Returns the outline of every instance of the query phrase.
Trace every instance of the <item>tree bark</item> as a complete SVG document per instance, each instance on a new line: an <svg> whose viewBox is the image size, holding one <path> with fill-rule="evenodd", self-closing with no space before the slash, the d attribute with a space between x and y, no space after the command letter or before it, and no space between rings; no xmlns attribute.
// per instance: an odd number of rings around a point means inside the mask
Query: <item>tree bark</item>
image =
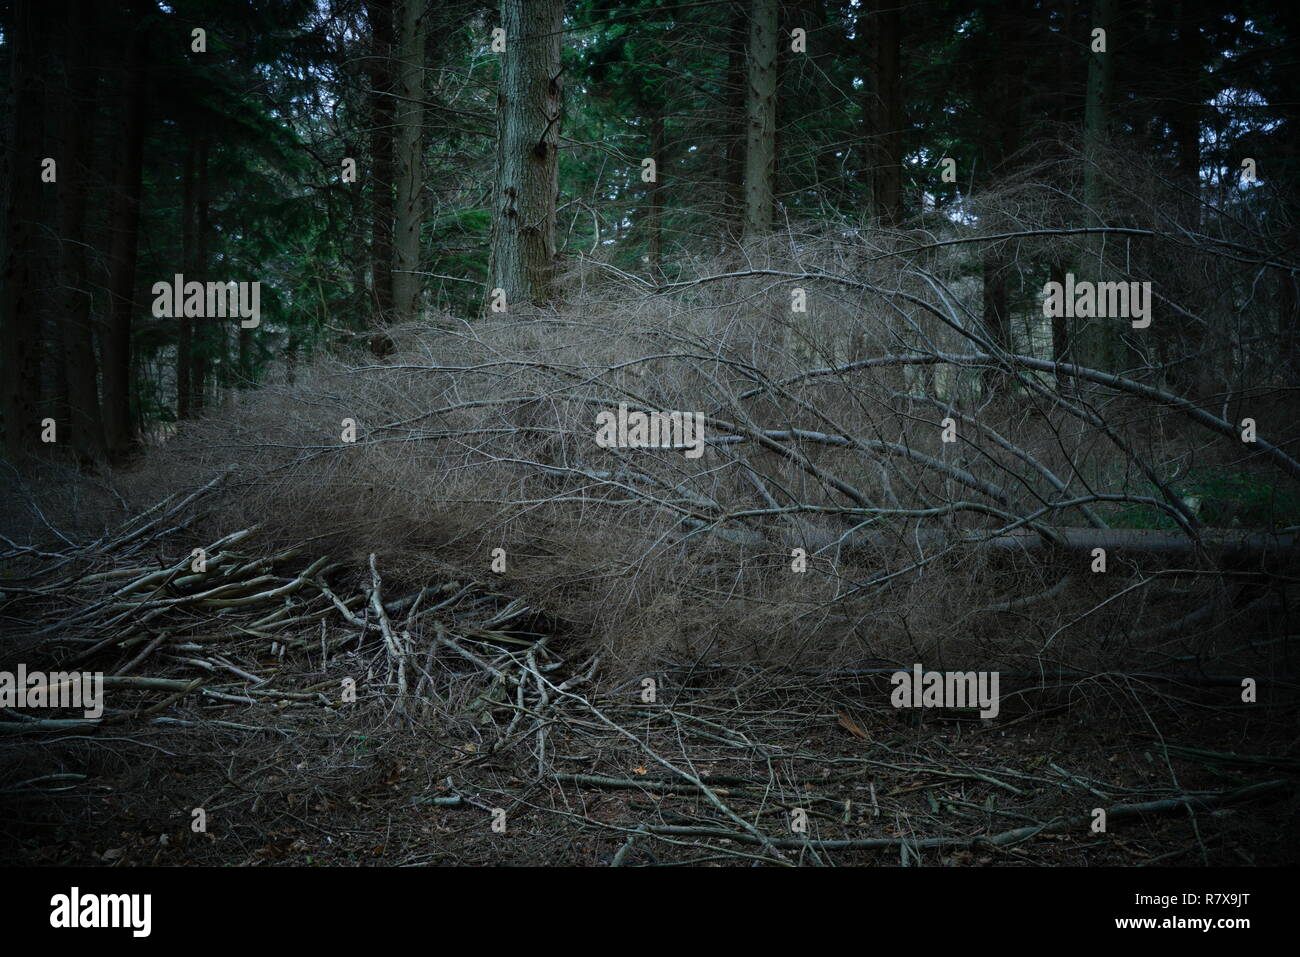
<svg viewBox="0 0 1300 957"><path fill-rule="evenodd" d="M727 222L732 240L743 233L747 84L746 39L744 28L736 27L733 31L733 38L728 47L726 118L726 144L723 158L724 166L723 183Z"/></svg>
<svg viewBox="0 0 1300 957"><path fill-rule="evenodd" d="M113 461L120 461L137 449L138 439L131 411L132 385L131 346L140 213L146 97L146 39L143 26L144 4L135 2L130 8L129 23L130 38L123 85L125 98L120 136L123 146L115 184L113 221L114 229L110 255L111 264L109 322L104 344L104 421L108 454Z"/></svg>
<svg viewBox="0 0 1300 957"><path fill-rule="evenodd" d="M563 9L563 0L502 0L502 24L506 32L498 100L498 150L489 289L503 289L508 307L520 302L545 303L551 294L555 252L556 199L558 191L558 141L562 100L559 82Z"/></svg>
<svg viewBox="0 0 1300 957"><path fill-rule="evenodd" d="M854 39L862 84L858 99L860 110L859 138L861 161L858 182L862 192L865 217L870 220L876 215L875 208L876 120L877 112L875 103L877 78L875 32L868 3L862 2L858 5L854 28Z"/></svg>
<svg viewBox="0 0 1300 957"><path fill-rule="evenodd" d="M62 144L60 273L62 284L62 313L59 324L70 417L69 440L76 458L84 468L106 459L106 452L92 324L92 294L88 286L85 227L88 185L91 168L92 131L95 113L96 77L95 8L89 6L70 19L62 60L66 98L62 111Z"/></svg>
<svg viewBox="0 0 1300 957"><path fill-rule="evenodd" d="M761 236L771 232L774 200L777 63L777 0L752 0L748 54L747 127L744 194L745 198L744 233L746 238Z"/></svg>
<svg viewBox="0 0 1300 957"><path fill-rule="evenodd" d="M992 341L1004 350L1014 351L1013 347L1007 276L1011 265L1005 254L998 249L998 244L990 244L983 253L982 266L983 293L982 300L982 323L986 333ZM985 376L986 385L1002 377L998 372Z"/></svg>
<svg viewBox="0 0 1300 957"><path fill-rule="evenodd" d="M649 185L648 206L646 219L648 271L652 277L659 278L662 274L662 224L663 202L661 189L662 185L664 138L664 129L665 125L662 108L658 107L650 120L650 154L656 165L656 179Z"/></svg>
<svg viewBox="0 0 1300 957"><path fill-rule="evenodd" d="M12 461L39 447L40 352L36 258L40 205L43 108L39 57L49 33L48 9L40 2L20 0L14 4L8 36L11 61L10 110L11 122L5 180L4 272L0 288L0 334L3 338L3 409L6 446Z"/></svg>
<svg viewBox="0 0 1300 957"><path fill-rule="evenodd" d="M246 389L251 387L253 383L253 329L238 323L236 327L237 331L237 351L234 384L237 389Z"/></svg>
<svg viewBox="0 0 1300 957"><path fill-rule="evenodd" d="M884 225L897 226L903 220L902 188L903 132L904 123L900 69L901 37L900 4L895 0L885 0L878 3L871 21L874 27L875 71L875 95L872 100L875 107L875 161L872 179L875 211Z"/></svg>
<svg viewBox="0 0 1300 957"><path fill-rule="evenodd" d="M989 86L995 94L986 123L985 153L988 167L996 176L1005 177L1014 171L1012 159L1022 144L1025 51L1028 14L1023 0L1002 0L991 13L991 29L999 39L1003 59ZM1009 352L1014 350L1009 285L1015 263L1002 244L993 243L986 247L983 257L983 325L986 333L996 345ZM1005 379L997 370L990 370L982 377L986 390L998 387Z"/></svg>
<svg viewBox="0 0 1300 957"><path fill-rule="evenodd" d="M1084 200L1091 226L1105 225L1101 215L1103 178L1098 165L1108 137L1110 103L1113 96L1113 57L1115 0L1093 0L1092 14L1088 28L1089 62L1085 107L1084 136L1085 149ZM1074 360L1089 367L1110 372L1119 371L1122 349L1118 322L1114 319L1085 318L1073 320L1077 325L1073 338ZM1084 259L1080 271L1092 281L1105 281L1104 251L1105 236L1098 234L1086 240ZM1107 52L1091 52L1091 31L1096 28L1106 29Z"/></svg>
<svg viewBox="0 0 1300 957"><path fill-rule="evenodd" d="M196 161L195 231L193 270L198 281L207 281L209 238L209 198L208 175L209 144L205 134L198 134ZM211 362L211 354L214 350L214 333L207 322L201 322L194 328L191 373L191 410L195 415L203 410L207 403L207 386Z"/></svg>
<svg viewBox="0 0 1300 957"><path fill-rule="evenodd" d="M1061 24L1060 47L1057 64L1058 76L1056 95L1056 121L1062 129L1070 127L1075 110L1071 96L1075 86L1073 79L1078 65L1075 36L1078 0L1064 0L1061 9ZM1069 347L1070 326L1066 317L1055 317L1051 320L1052 360L1060 362L1068 361L1067 351ZM1058 249L1053 253L1050 264L1050 281L1064 285L1066 272L1071 267L1069 254Z"/></svg>
<svg viewBox="0 0 1300 957"><path fill-rule="evenodd" d="M426 39L428 19L424 15L425 0L402 0L400 101L397 107L398 145L397 209L394 242L395 270L392 281L395 316L398 321L409 322L418 318L422 283L414 271L419 269L423 173L422 105Z"/></svg>
<svg viewBox="0 0 1300 957"><path fill-rule="evenodd" d="M1194 232L1200 232L1200 181L1201 69L1205 59L1201 47L1198 23L1201 12L1199 3L1194 0L1183 0L1176 8L1179 21L1177 28L1176 84L1172 91L1171 128L1177 144L1178 184L1184 192L1177 214L1179 225ZM1215 364L1209 357L1194 363L1175 363L1185 355L1201 355L1205 345L1204 329L1197 322L1178 324L1176 335L1156 325L1157 342L1165 343L1165 359L1168 364L1167 378L1174 389L1190 392L1198 389L1197 372L1208 372Z"/></svg>
<svg viewBox="0 0 1300 957"><path fill-rule="evenodd" d="M371 255L373 298L372 326L382 325L391 318L393 307L393 235L394 213L393 172L393 128L395 108L393 96L392 66L393 46L393 0L366 0L367 17L371 27L372 47L370 60L371 92Z"/></svg>
<svg viewBox="0 0 1300 957"><path fill-rule="evenodd" d="M195 168L197 149L197 142L191 137L187 145L182 172L181 230L182 238L182 261L183 273L194 275L195 253ZM187 419L191 417L193 408L193 382L194 352L193 318L182 316L177 319L179 326L176 373L177 419Z"/></svg>

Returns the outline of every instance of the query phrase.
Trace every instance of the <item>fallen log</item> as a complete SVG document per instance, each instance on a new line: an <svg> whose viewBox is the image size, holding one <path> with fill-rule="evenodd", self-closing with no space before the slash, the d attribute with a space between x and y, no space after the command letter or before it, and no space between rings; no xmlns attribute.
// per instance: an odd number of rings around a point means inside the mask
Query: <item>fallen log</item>
<svg viewBox="0 0 1300 957"><path fill-rule="evenodd" d="M1300 534L1242 529L1199 529L1199 542L1193 541L1184 531L1151 529L1109 529L1084 527L1050 529L1057 542L1029 528L982 535L975 531L962 536L943 529L922 529L839 532L805 522L797 528L776 529L780 545L805 548L810 554L828 549L879 551L904 545L927 550L955 546L1004 552L1055 550L1070 554L1090 555L1095 548L1105 549L1109 557L1128 555L1191 557L1199 548L1219 560L1233 564L1279 566L1300 560ZM707 530L721 539L747 547L772 547L776 542L751 529L711 527L697 519L685 519L683 524L697 531Z"/></svg>

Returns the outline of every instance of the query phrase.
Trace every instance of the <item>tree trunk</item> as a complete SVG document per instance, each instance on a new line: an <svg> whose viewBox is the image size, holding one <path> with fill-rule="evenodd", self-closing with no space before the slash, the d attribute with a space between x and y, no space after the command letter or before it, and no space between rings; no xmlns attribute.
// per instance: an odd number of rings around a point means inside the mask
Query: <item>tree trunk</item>
<svg viewBox="0 0 1300 957"><path fill-rule="evenodd" d="M143 4L132 4L129 25L130 38L123 85L125 97L123 120L120 129L122 153L115 186L113 221L114 230L110 254L111 267L109 324L104 341L104 421L107 447L111 460L120 461L137 447L138 439L131 411L132 383L131 346L140 213L146 86L146 40L143 27Z"/></svg>
<svg viewBox="0 0 1300 957"><path fill-rule="evenodd" d="M351 328L364 328L369 325L373 300L367 278L370 263L368 237L371 232L371 225L366 212L366 201L360 181L349 185L349 247L348 257L351 274L351 289L349 314L346 323ZM356 143L350 143L347 148L347 155L358 159L358 166L362 163Z"/></svg>
<svg viewBox="0 0 1300 957"><path fill-rule="evenodd" d="M1097 165L1108 137L1110 104L1113 94L1113 44L1117 38L1113 29L1115 0L1093 0L1093 8L1088 29L1089 63L1085 108L1084 133L1085 150L1084 200L1092 226L1105 225L1100 213L1102 202L1102 177ZM1116 373L1121 361L1120 327L1115 319L1084 318L1072 320L1078 324L1073 338L1074 360L1083 366ZM1091 281L1105 281L1104 253L1105 236L1097 233L1085 242L1086 252L1079 271ZM1107 52L1091 52L1091 31L1099 27L1107 31Z"/></svg>
<svg viewBox="0 0 1300 957"><path fill-rule="evenodd" d="M506 33L498 100L498 152L489 289L503 289L508 307L521 302L544 303L550 296L555 254L556 199L558 191L558 142L562 97L559 83L563 0L502 0L502 23Z"/></svg>
<svg viewBox="0 0 1300 957"><path fill-rule="evenodd" d="M194 275L195 257L195 164L198 145L191 135L183 161L181 214L182 254L182 271L188 275ZM193 318L181 316L177 319L179 326L176 373L177 419L188 419L192 416L194 351Z"/></svg>
<svg viewBox="0 0 1300 957"><path fill-rule="evenodd" d="M1194 231L1199 231L1200 205L1200 171L1201 71L1205 58L1201 46L1198 25L1200 6L1195 0L1184 0L1178 6L1178 51L1179 81L1172 117L1173 132L1178 145L1178 167L1180 184L1186 192L1181 218L1186 226Z"/></svg>
<svg viewBox="0 0 1300 957"><path fill-rule="evenodd" d="M900 4L892 0L879 3L871 21L874 27L875 70L875 127L876 157L872 179L875 211L884 225L893 226L900 224L903 218L902 189L903 132L904 123L900 69L901 30Z"/></svg>
<svg viewBox="0 0 1300 957"><path fill-rule="evenodd" d="M871 219L876 215L875 208L876 120L875 89L877 69L876 62L875 30L868 4L862 1L857 8L857 14L854 24L855 43L862 85L858 99L860 107L860 123L859 138L861 158L858 182L863 196L866 218Z"/></svg>
<svg viewBox="0 0 1300 957"><path fill-rule="evenodd" d="M747 120L744 233L747 239L770 233L772 225L774 192L777 65L777 0L752 0L748 57Z"/></svg>
<svg viewBox="0 0 1300 957"><path fill-rule="evenodd" d="M208 169L209 145L206 135L200 134L198 138L196 163L197 185L195 200L195 234L193 270L197 281L207 281L209 230L208 225L209 207ZM206 406L210 361L210 356L214 350L214 333L208 322L202 321L194 328L191 373L191 412L196 414L202 411Z"/></svg>
<svg viewBox="0 0 1300 957"><path fill-rule="evenodd" d="M91 132L95 117L96 75L95 9L89 6L71 20L65 35L66 44L62 63L67 98L61 111L63 132L62 143L60 276L62 283L62 315L59 323L70 418L68 438L78 462L85 468L106 458L106 453L92 325L92 294L88 286L85 227L92 144Z"/></svg>
<svg viewBox="0 0 1300 957"><path fill-rule="evenodd" d="M394 242L395 268L392 281L395 316L398 321L409 322L418 318L422 282L413 272L419 268L423 173L422 101L427 18L423 16L425 0L404 0L402 5L400 101L397 108L398 146L397 210Z"/></svg>
<svg viewBox="0 0 1300 957"><path fill-rule="evenodd" d="M1061 27L1060 48L1057 65L1058 71L1055 119L1063 130L1070 125L1074 109L1071 95L1074 89L1073 81L1078 63L1075 42L1077 0L1065 0L1061 9ZM1051 318L1052 360L1058 362L1068 361L1067 352L1069 345L1070 323L1064 316ZM1059 283L1064 286L1066 272L1071 267L1069 254L1058 248L1053 252L1050 265L1050 281Z"/></svg>
<svg viewBox="0 0 1300 957"><path fill-rule="evenodd" d="M241 324L237 324L237 356L235 374L235 386L239 389L246 389L251 387L253 379L253 329L245 327Z"/></svg>
<svg viewBox="0 0 1300 957"><path fill-rule="evenodd" d="M656 165L656 176L654 182L649 184L648 208L646 217L648 270L651 276L657 279L662 275L662 220L663 202L661 189L662 185L664 138L664 120L662 107L657 107L650 123L650 154Z"/></svg>
<svg viewBox="0 0 1300 957"><path fill-rule="evenodd" d="M1066 357L1069 350L1069 320L1063 316L1054 316L1050 319L1051 327L1052 349L1052 361L1057 362L1064 362L1069 361ZM1067 268L1063 257L1058 255L1054 257L1051 263L1049 281L1059 284L1062 289L1065 285Z"/></svg>
<svg viewBox="0 0 1300 957"><path fill-rule="evenodd" d="M1172 91L1171 128L1177 144L1178 183L1185 194L1176 214L1179 226L1195 232L1200 232L1200 179L1201 71L1205 58L1201 46L1198 25L1201 5L1194 0L1184 0L1176 7L1179 19L1176 67L1178 81ZM1204 329L1198 322L1179 323L1175 331L1155 325L1152 330L1165 345L1165 359L1168 366L1167 378L1172 389L1188 394L1197 390L1197 371L1209 372L1216 364L1209 354L1194 362L1176 362L1187 355L1201 355L1205 346Z"/></svg>
<svg viewBox="0 0 1300 957"><path fill-rule="evenodd" d="M746 128L747 74L744 30L738 27L733 30L733 39L728 42L727 81L726 91L721 183L726 231L719 251L724 250L728 239L734 240L743 229Z"/></svg>
<svg viewBox="0 0 1300 957"><path fill-rule="evenodd" d="M66 351L62 347L63 317L59 308L64 292L60 277L62 191L67 187L67 153L60 151L66 118L60 112L65 103L66 85L61 89L62 63L66 45L64 31L56 29L48 39L42 57L41 78L44 121L41 134L42 154L56 158L58 177L57 183L41 184L37 221L40 225L32 252L36 297L33 319L39 332L38 352L41 364L38 416L53 418L58 424L58 448L69 446L71 414L67 385ZM56 446L42 444L42 451L53 451Z"/></svg>
<svg viewBox="0 0 1300 957"><path fill-rule="evenodd" d="M999 39L1003 59L990 87L996 93L992 105L992 114L985 117L986 142L984 151L990 171L999 178L1009 176L1014 170L1012 157L1022 145L1025 46L1029 14L1022 0L1004 0L992 11L990 26ZM1016 266L1012 257L1000 243L986 246L983 258L983 326L986 333L998 347L1009 352L1014 351L1009 285ZM986 391L1004 385L1005 377L999 370L988 370L982 378ZM987 217L989 227L995 227L995 213Z"/></svg>
<svg viewBox="0 0 1300 957"><path fill-rule="evenodd" d="M1243 570L1247 568L1281 570L1300 562L1300 536L1289 532L1240 529L1199 529L1200 543L1193 541L1183 531L1144 529L1112 529L1052 527L1055 543L1032 529L1016 529L993 537L955 542L951 531L934 528L913 530L907 537L908 543L926 552L950 546L967 552L998 553L1052 552L1086 557L1099 548L1107 550L1109 561L1123 561L1145 555L1185 560L1194 555L1208 553L1221 563ZM777 535L788 545L813 549L838 548L875 553L898 544L897 532L831 529L809 522L799 522L792 528L782 528ZM744 546L771 548L772 543L759 531L742 528L719 528L713 533L720 539Z"/></svg>
<svg viewBox="0 0 1300 957"><path fill-rule="evenodd" d="M5 177L4 273L0 288L0 334L3 338L3 408L6 446L12 461L18 461L20 454L39 448L40 355L37 314L36 255L41 182L41 141L43 117L39 55L49 31L47 8L44 3L19 0L14 5L7 37L11 59L10 114L12 118L8 167Z"/></svg>
<svg viewBox="0 0 1300 957"><path fill-rule="evenodd" d="M985 332L992 342L1008 352L1013 351L1007 277L1011 264L998 248L998 244L989 244L983 253L982 270L983 289L982 306L982 322ZM985 384L993 384L1000 376L985 376Z"/></svg>
<svg viewBox="0 0 1300 957"><path fill-rule="evenodd" d="M394 211L393 176L393 141L394 106L391 58L393 54L393 0L366 0L366 8L372 36L372 49L370 58L372 131L371 136L371 252L373 299L372 327L387 322L393 311L393 233Z"/></svg>

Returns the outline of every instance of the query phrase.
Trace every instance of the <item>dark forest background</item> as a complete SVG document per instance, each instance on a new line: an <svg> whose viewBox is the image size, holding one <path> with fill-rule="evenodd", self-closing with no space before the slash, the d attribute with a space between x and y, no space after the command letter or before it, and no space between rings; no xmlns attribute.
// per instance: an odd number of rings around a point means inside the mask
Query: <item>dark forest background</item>
<svg viewBox="0 0 1300 957"><path fill-rule="evenodd" d="M1149 349L1130 354L1107 342L1071 342L1063 323L1029 351L1115 371L1147 365L1213 388L1234 375L1223 363L1249 361L1260 376L1293 374L1297 355L1295 176L1300 155L1298 16L1289 4L1262 2L828 2L620 2L526 3L535 22L558 24L557 194L549 199L555 266L590 257L657 282L681 278L697 258L775 228L902 226L939 238L1100 225L1155 231L1182 248L1212 241L1248 247L1229 275L1177 268L1160 243L1110 244L1132 278L1154 278L1175 322L1158 322ZM11 455L42 450L39 422L51 416L63 432L57 448L84 461L123 459L145 439L160 443L182 422L322 348L390 324L482 312L490 284L502 55L490 47L499 11L487 3L299 2L132 2L3 3L0 68L10 79L6 116L3 322L5 440ZM1043 281L1097 252L1076 235L1028 258L1012 245L983 245L962 266L982 284L982 315L992 333L1011 346L1015 313L1035 311ZM190 279L260 280L264 318L259 327L152 318L150 285L181 272ZM770 140L748 170L746 132L755 108L773 112ZM770 50L750 44L751 14L777 26ZM1094 26L1109 28L1109 56L1090 53ZM525 295L540 302L559 294L541 276ZM56 159L57 184L42 181L44 157ZM643 158L656 160L657 181L643 181ZM356 182L344 182L343 159L356 160ZM805 52L792 52L794 30L805 31ZM1256 182L1243 181L1244 160L1254 160Z"/></svg>

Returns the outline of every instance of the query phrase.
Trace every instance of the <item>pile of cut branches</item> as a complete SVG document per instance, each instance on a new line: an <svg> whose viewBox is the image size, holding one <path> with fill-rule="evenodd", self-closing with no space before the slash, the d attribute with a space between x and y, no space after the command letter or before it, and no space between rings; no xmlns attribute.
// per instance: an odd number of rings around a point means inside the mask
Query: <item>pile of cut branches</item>
<svg viewBox="0 0 1300 957"><path fill-rule="evenodd" d="M191 549L190 507L221 484L221 476L192 493L175 495L127 522L116 534L57 553L11 543L0 559L24 571L8 576L2 597L11 636L5 664L12 670L27 643L26 669L65 674L77 669L102 673L106 692L137 692L126 705L111 704L100 718L40 717L6 708L0 731L21 734L153 721L168 723L167 709L189 694L203 698L204 714L217 719L224 710L272 701L278 707L342 707L364 694L389 698L396 713L405 714L414 698L445 697L447 677L435 678L430 669L438 652L469 662L506 687L521 708L528 688L520 677L557 670L562 662L547 649L549 636L516 631L534 615L526 604L475 582L448 581L423 585L399 597L387 596L375 554L363 579L343 562L305 555L306 546L258 552L257 526L243 528ZM328 673L327 662L347 649L381 650L362 680L341 680ZM322 679L304 686L285 686L301 670L284 664L286 653L316 655ZM504 660L515 666L516 674L506 674ZM535 694L544 704L546 695L539 685ZM164 553L180 554L170 561L158 557Z"/></svg>

